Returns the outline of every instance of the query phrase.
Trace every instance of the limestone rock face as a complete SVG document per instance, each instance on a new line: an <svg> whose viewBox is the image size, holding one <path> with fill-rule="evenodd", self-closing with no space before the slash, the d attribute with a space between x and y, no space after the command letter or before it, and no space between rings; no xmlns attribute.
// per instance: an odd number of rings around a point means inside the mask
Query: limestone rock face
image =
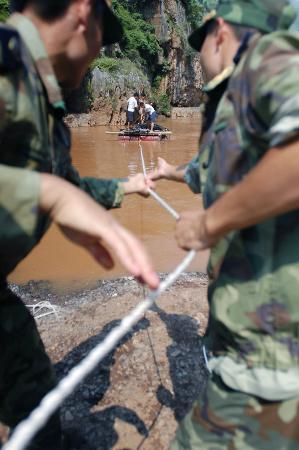
<svg viewBox="0 0 299 450"><path fill-rule="evenodd" d="M67 124L72 128L84 126L93 126L106 125L123 126L126 122L126 117L127 99L132 95L135 90L150 92L150 84L146 77L143 77L139 74L133 72L127 75L120 73L113 74L103 71L96 67L92 72L90 72L79 89L72 93L68 100L68 108L71 113L66 120ZM91 98L87 99L89 93Z"/></svg>
<svg viewBox="0 0 299 450"><path fill-rule="evenodd" d="M169 94L172 106L189 107L197 106L201 103L203 80L199 54L193 51L190 47L187 40L191 32L191 28L186 16L186 12L181 0L159 0L152 2L148 2L152 5L146 7L143 13L152 23L155 27L157 37L164 51L165 59L169 62L170 70L162 79L160 83L160 90Z"/></svg>
<svg viewBox="0 0 299 450"><path fill-rule="evenodd" d="M154 67L156 71L155 87L159 94L166 94L172 107L197 107L201 104L203 95L202 93L203 81L199 54L191 49L188 43L188 37L191 32L191 26L186 11L186 4L189 0L151 0L138 2L136 12L140 13L146 21L151 23L155 29L155 33L160 45L161 49ZM69 110L72 114L85 113L92 113L92 119L88 115L84 116L83 125L124 125L126 118L125 112L127 99L135 91L146 92L150 97L151 91L152 75L134 65L134 61L127 61L133 65L126 73L106 71L97 67L88 74L79 90L75 91L69 98L68 104ZM112 55L122 55L118 44L109 49ZM78 125L77 116L69 122L72 127Z"/></svg>

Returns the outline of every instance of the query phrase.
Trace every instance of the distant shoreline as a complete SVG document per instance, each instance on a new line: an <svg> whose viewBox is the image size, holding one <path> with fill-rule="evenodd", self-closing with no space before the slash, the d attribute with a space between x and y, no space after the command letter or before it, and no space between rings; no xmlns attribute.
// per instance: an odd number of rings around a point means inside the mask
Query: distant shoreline
<svg viewBox="0 0 299 450"><path fill-rule="evenodd" d="M103 111L92 111L88 113L69 114L65 117L65 121L70 128L88 127L103 126L124 126L126 121L126 117L125 113L121 111L117 112L114 112L102 110ZM171 114L171 119L176 120L184 118L185 119L201 119L201 107L173 107ZM166 116L160 115L158 116L163 118Z"/></svg>

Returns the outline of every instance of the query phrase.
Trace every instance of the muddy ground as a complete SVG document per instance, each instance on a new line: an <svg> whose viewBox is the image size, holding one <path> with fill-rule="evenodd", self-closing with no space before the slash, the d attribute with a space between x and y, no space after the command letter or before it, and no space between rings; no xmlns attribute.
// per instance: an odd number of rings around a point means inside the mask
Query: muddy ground
<svg viewBox="0 0 299 450"><path fill-rule="evenodd" d="M206 299L207 277L201 273L190 273L185 275L159 299L157 303L122 341L64 403L61 412L64 429L76 429L86 439L85 450L106 450L110 449L125 450L166 450L174 436L178 421L182 419L204 386L207 375L202 350L201 337L205 330L207 322L208 307ZM58 306L59 319L52 315L38 320L38 326L50 357L55 365L58 377L62 378L98 343L144 298L144 289L131 277L114 280L102 280L91 288L67 294L59 294L51 289L50 284L32 282L22 288L14 285L13 289L21 295L26 304L31 304L45 299ZM0 437L5 435L3 428Z"/></svg>

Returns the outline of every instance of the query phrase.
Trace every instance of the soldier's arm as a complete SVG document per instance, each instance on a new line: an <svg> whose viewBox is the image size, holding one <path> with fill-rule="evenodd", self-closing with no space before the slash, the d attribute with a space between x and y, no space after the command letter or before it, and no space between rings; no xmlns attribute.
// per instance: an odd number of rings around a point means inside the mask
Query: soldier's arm
<svg viewBox="0 0 299 450"><path fill-rule="evenodd" d="M147 179L142 173L139 173L124 179L119 180L119 184L122 188L124 192L125 195L136 193L137 193L144 197L148 197L149 195L148 189L151 188L151 189L155 188L155 183L151 180Z"/></svg>
<svg viewBox="0 0 299 450"><path fill-rule="evenodd" d="M38 217L38 205L40 190L40 177L38 173L29 171L0 164L0 228L1 250L8 245L24 245L30 247L28 240L33 239Z"/></svg>
<svg viewBox="0 0 299 450"><path fill-rule="evenodd" d="M250 88L250 104L252 115L261 119L262 124L259 129L265 129L263 137L268 143L268 148L265 146L259 162L246 176L243 180L226 193L209 208L205 211L197 211L190 213L182 214L182 219L177 228L177 238L180 245L185 248L205 248L213 246L222 236L227 235L230 231L243 229L279 215L299 208L299 188L298 175L299 153L299 88L297 78L299 67L298 53L294 45L295 36L280 32L273 41L273 36L267 36L263 39L261 49L258 48L252 58L253 64L249 66L247 74L247 83ZM259 65L255 63L260 51L263 56Z"/></svg>
<svg viewBox="0 0 299 450"><path fill-rule="evenodd" d="M49 215L57 224L68 239L85 248L102 265L108 269L113 267L113 253L124 267L135 276L142 279L151 288L156 288L159 282L158 278L141 243L130 233L116 222L110 214L97 204L86 194L60 178L49 174L40 174L29 170L0 165L0 257L8 267L10 265L6 260L13 251L21 246L23 255L32 247L35 241L35 237L37 222L40 211Z"/></svg>
<svg viewBox="0 0 299 450"><path fill-rule="evenodd" d="M158 163L156 168L147 175L148 179L157 181L163 179L173 181L181 182L185 182L184 176L186 172L187 164L179 165L178 166L169 164L164 158L158 157Z"/></svg>
<svg viewBox="0 0 299 450"><path fill-rule="evenodd" d="M116 208L121 206L124 196L130 194L137 193L143 196L148 196L148 188L154 188L154 182L145 178L143 174L140 173L130 177L121 179L103 179L92 177L80 177L79 173L70 165L66 179L79 187L91 196L96 201L107 209Z"/></svg>
<svg viewBox="0 0 299 450"><path fill-rule="evenodd" d="M276 34L274 38L269 35L264 38L253 54L248 65L247 79L250 93L250 106L256 116L260 118L265 131L263 137L268 144L259 162L240 183L213 205L207 215L207 227L211 235L226 234L229 230L245 228L273 217L299 208L299 187L298 180L299 146L299 96L298 75L299 66L298 51L299 39L290 33L282 32ZM256 61L259 56L262 61L257 66Z"/></svg>
<svg viewBox="0 0 299 450"><path fill-rule="evenodd" d="M183 213L177 226L176 235L179 245L187 250L193 248L197 250L211 247L222 237L234 230L240 230L257 224L274 217L294 210L299 209L299 182L298 178L299 156L299 139L291 143L278 148L274 148L268 151L256 167L239 183L224 195L206 210Z"/></svg>
<svg viewBox="0 0 299 450"><path fill-rule="evenodd" d="M146 252L140 241L124 228L106 211L87 195L83 192L60 178L47 174L41 174L41 190L39 202L40 208L49 215L58 225L66 237L75 243L86 248L95 259L107 269L113 267L113 259L112 255L115 255L122 265L131 273L143 281L151 288L157 288L159 281Z"/></svg>
<svg viewBox="0 0 299 450"><path fill-rule="evenodd" d="M194 193L200 193L199 165L199 158L197 154L189 163L183 164L178 166L169 164L167 161L160 157L158 157L158 163L156 168L152 171L148 173L147 178L154 181L160 180L162 179L184 183L186 183L189 187Z"/></svg>

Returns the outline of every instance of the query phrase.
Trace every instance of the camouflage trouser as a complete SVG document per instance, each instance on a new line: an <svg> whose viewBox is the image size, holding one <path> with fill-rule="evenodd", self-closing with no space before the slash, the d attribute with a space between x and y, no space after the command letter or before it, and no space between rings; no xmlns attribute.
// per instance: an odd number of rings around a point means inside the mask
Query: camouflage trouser
<svg viewBox="0 0 299 450"><path fill-rule="evenodd" d="M278 402L269 402L257 397L232 390L225 385L218 376L214 375L209 381L206 390L193 406L192 410L181 423L178 429L175 440L171 446L171 450L271 450L294 450L299 448L299 398Z"/></svg>
<svg viewBox="0 0 299 450"><path fill-rule="evenodd" d="M46 353L33 318L19 298L7 289L1 287L0 292L0 421L12 429L38 405L45 394L55 386L56 380L50 361ZM27 448L31 450L60 450L61 433L59 413L56 413L44 428Z"/></svg>

